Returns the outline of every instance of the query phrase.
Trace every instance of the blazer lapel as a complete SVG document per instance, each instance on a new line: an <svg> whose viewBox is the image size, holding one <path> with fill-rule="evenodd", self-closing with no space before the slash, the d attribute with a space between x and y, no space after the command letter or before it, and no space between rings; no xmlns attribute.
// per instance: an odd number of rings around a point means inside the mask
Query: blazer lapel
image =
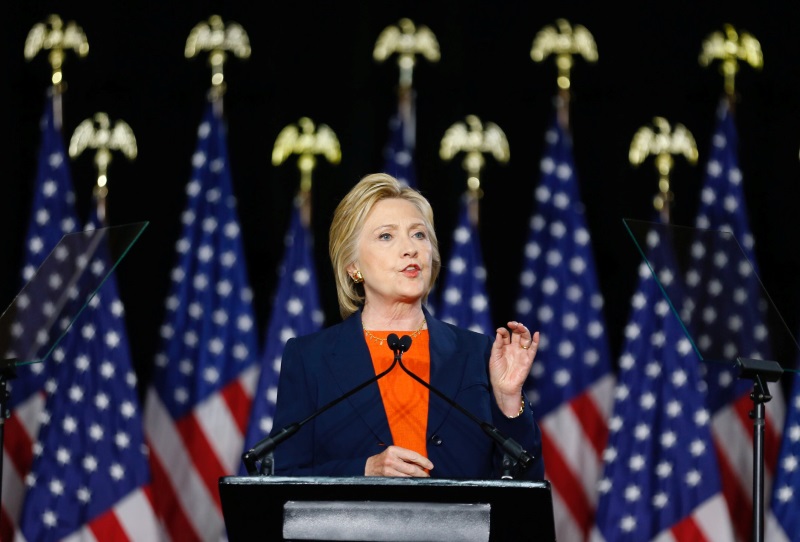
<svg viewBox="0 0 800 542"><path fill-rule="evenodd" d="M340 332L331 346L330 354L326 356L325 361L339 389L339 394L343 395L372 378L375 374L369 350L364 338L360 310L341 324ZM346 401L361 417L380 441L388 445L393 443L385 411L377 382L373 382L350 397Z"/></svg>
<svg viewBox="0 0 800 542"><path fill-rule="evenodd" d="M430 375L430 384L448 398L457 402L457 393L463 379L466 363L465 355L457 341L454 331L441 321L435 319L425 310L429 333L431 366ZM435 392L431 391L430 395L427 436L432 436L442 424L445 418L454 407L439 398ZM455 414L462 417L462 412Z"/></svg>

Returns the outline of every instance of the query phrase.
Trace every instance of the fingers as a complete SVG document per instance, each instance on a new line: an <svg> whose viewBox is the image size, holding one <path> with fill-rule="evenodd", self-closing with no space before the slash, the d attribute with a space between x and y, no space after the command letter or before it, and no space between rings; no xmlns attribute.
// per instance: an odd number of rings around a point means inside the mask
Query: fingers
<svg viewBox="0 0 800 542"><path fill-rule="evenodd" d="M420 454L411 450L396 446L389 446L385 451L380 454L368 458L365 468L365 475L382 476L411 477L430 477L428 471L433 468L432 462Z"/></svg>

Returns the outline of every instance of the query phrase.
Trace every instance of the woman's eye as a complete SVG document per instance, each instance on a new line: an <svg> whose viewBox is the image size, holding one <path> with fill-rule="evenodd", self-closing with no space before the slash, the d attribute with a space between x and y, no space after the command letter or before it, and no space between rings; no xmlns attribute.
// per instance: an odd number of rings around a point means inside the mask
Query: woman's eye
<svg viewBox="0 0 800 542"><path fill-rule="evenodd" d="M426 237L426 236L425 232L420 231L414 233L413 236L418 239L425 239Z"/></svg>
<svg viewBox="0 0 800 542"><path fill-rule="evenodd" d="M389 240L392 238L391 234L387 233L383 233L379 235L379 239L384 240Z"/></svg>

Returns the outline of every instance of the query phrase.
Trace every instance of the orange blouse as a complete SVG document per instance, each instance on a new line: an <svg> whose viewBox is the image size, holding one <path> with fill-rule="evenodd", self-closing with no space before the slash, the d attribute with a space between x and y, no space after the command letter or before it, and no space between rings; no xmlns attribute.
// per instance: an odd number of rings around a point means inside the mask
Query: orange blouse
<svg viewBox="0 0 800 542"><path fill-rule="evenodd" d="M413 450L427 457L426 437L429 401L429 390L406 373L398 364L390 373L381 378L378 382L394 445ZM428 330L423 330L413 339L412 346L402 356L402 364L425 382L430 382L430 368L429 335ZM366 336L376 375L388 369L394 359L394 355L385 342L381 345L376 341ZM379 337L384 337L392 332L386 331L371 331Z"/></svg>

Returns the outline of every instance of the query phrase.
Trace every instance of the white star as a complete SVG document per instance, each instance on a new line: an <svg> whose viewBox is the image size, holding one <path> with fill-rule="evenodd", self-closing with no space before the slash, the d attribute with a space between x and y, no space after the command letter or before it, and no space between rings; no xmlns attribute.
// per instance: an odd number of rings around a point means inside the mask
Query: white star
<svg viewBox="0 0 800 542"><path fill-rule="evenodd" d="M99 441L103 436L104 432L102 426L94 422L89 429L89 435L91 439L95 441Z"/></svg>
<svg viewBox="0 0 800 542"><path fill-rule="evenodd" d="M660 461L656 468L656 473L659 477L663 479L669 477L672 472L672 464L666 461Z"/></svg>
<svg viewBox="0 0 800 542"><path fill-rule="evenodd" d="M175 401L181 404L185 404L188 400L188 392L184 388L180 387L175 389L174 395Z"/></svg>
<svg viewBox="0 0 800 542"><path fill-rule="evenodd" d="M110 402L109 398L105 393L99 392L95 398L95 406L101 411L105 410L108 406Z"/></svg>
<svg viewBox="0 0 800 542"><path fill-rule="evenodd" d="M75 366L78 371L84 372L88 369L90 365L90 361L88 356L82 354L77 357L75 361Z"/></svg>
<svg viewBox="0 0 800 542"><path fill-rule="evenodd" d="M636 440L642 441L648 439L650 433L650 429L648 425L644 423L639 423L635 428L634 433Z"/></svg>
<svg viewBox="0 0 800 542"><path fill-rule="evenodd" d="M577 275L582 275L586 268L586 263L584 259L579 256L575 256L570 261L570 270Z"/></svg>
<svg viewBox="0 0 800 542"><path fill-rule="evenodd" d="M668 499L667 494L663 492L660 492L653 496L652 502L654 507L660 509L664 507L668 503Z"/></svg>
<svg viewBox="0 0 800 542"><path fill-rule="evenodd" d="M793 498L793 488L787 485L781 487L778 491L776 496L779 501L783 503L790 502Z"/></svg>
<svg viewBox="0 0 800 542"><path fill-rule="evenodd" d="M66 434L72 434L77 428L77 423L75 419L70 416L66 416L62 424L62 427Z"/></svg>
<svg viewBox="0 0 800 542"><path fill-rule="evenodd" d="M83 391L81 387L77 385L72 385L68 392L70 400L74 403L82 401L83 397Z"/></svg>
<svg viewBox="0 0 800 542"><path fill-rule="evenodd" d="M219 371L214 367L207 367L203 372L203 379L212 384L218 381L219 377Z"/></svg>
<svg viewBox="0 0 800 542"><path fill-rule="evenodd" d="M120 407L120 412L124 418L129 420L135 415L136 411L134 404L130 401L123 401Z"/></svg>
<svg viewBox="0 0 800 542"><path fill-rule="evenodd" d="M693 456L697 457L701 455L705 452L706 447L704 442L699 439L695 439L690 446L690 451Z"/></svg>
<svg viewBox="0 0 800 542"><path fill-rule="evenodd" d="M673 372L671 380L673 384L677 387L681 387L687 382L687 377L686 373L682 370L678 369Z"/></svg>
<svg viewBox="0 0 800 542"><path fill-rule="evenodd" d="M633 455L629 461L629 466L631 470L636 471L640 471L647 464L644 458L641 454Z"/></svg>
<svg viewBox="0 0 800 542"><path fill-rule="evenodd" d="M42 521L46 527L51 528L55 527L58 522L56 514L52 510L47 510L42 513Z"/></svg>
<svg viewBox="0 0 800 542"><path fill-rule="evenodd" d="M625 499L630 502L634 502L638 501L641 495L641 492L638 486L633 485L629 485L625 490Z"/></svg>
<svg viewBox="0 0 800 542"><path fill-rule="evenodd" d="M623 517L620 521L620 529L625 532L632 532L636 527L636 520L633 516L629 515Z"/></svg>
<svg viewBox="0 0 800 542"><path fill-rule="evenodd" d="M91 498L91 493L88 488L82 487L77 490L76 495L79 501L83 503L88 503Z"/></svg>
<svg viewBox="0 0 800 542"><path fill-rule="evenodd" d="M68 450L62 447L59 447L56 453L56 458L58 462L62 465L66 465L70 462L71 456Z"/></svg>
<svg viewBox="0 0 800 542"><path fill-rule="evenodd" d="M62 495L64 490L64 486L62 482L57 479L52 479L49 484L49 489L52 494L58 496Z"/></svg>
<svg viewBox="0 0 800 542"><path fill-rule="evenodd" d="M237 317L237 329L243 332L247 332L251 330L253 326L253 321L250 316L244 314Z"/></svg>
<svg viewBox="0 0 800 542"><path fill-rule="evenodd" d="M672 431L667 431L662 434L661 439L661 444L666 448L670 448L674 445L677 440L676 434Z"/></svg>
<svg viewBox="0 0 800 542"><path fill-rule="evenodd" d="M95 457L88 454L82 461L83 468L88 472L95 472L97 468L98 463Z"/></svg>
<svg viewBox="0 0 800 542"><path fill-rule="evenodd" d="M568 371L564 369L560 369L554 372L553 380L558 386L562 387L569 383L571 377Z"/></svg>
<svg viewBox="0 0 800 542"><path fill-rule="evenodd" d="M218 355L224 351L224 342L217 337L215 337L209 341L208 346L208 350L214 355Z"/></svg>
<svg viewBox="0 0 800 542"><path fill-rule="evenodd" d="M687 484L692 487L696 486L701 482L702 477L699 471L694 469L687 473L685 480Z"/></svg>
<svg viewBox="0 0 800 542"><path fill-rule="evenodd" d="M228 320L228 315L225 310L220 308L213 312L212 319L216 325L223 326Z"/></svg>
<svg viewBox="0 0 800 542"><path fill-rule="evenodd" d="M286 311L291 315L296 316L302 313L304 306L302 300L296 297L292 297L291 299L287 301L286 307Z"/></svg>
<svg viewBox="0 0 800 542"><path fill-rule="evenodd" d="M782 467L788 472L793 472L796 470L798 463L797 457L794 455L788 455L783 459L782 463Z"/></svg>
<svg viewBox="0 0 800 542"><path fill-rule="evenodd" d="M130 442L130 438L127 433L120 431L115 436L115 443L119 448L124 449L128 448Z"/></svg>
<svg viewBox="0 0 800 542"><path fill-rule="evenodd" d="M123 467L118 463L113 463L109 469L109 473L112 478L117 481L121 480L124 476L125 472Z"/></svg>

